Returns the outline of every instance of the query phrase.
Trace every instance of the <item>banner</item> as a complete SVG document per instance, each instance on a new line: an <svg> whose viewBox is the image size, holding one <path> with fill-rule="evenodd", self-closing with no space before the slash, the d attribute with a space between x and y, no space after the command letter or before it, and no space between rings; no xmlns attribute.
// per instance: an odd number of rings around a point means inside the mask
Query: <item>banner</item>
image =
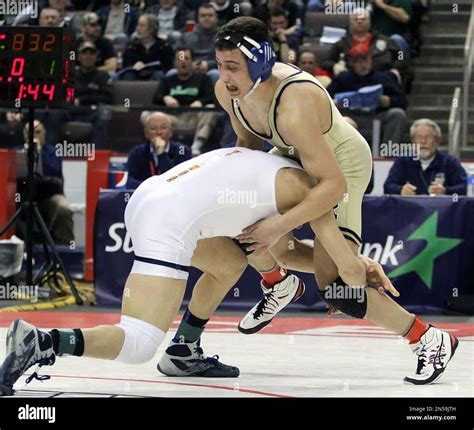
<svg viewBox="0 0 474 430"><path fill-rule="evenodd" d="M474 198L462 197L436 197L366 196L363 203L363 242L361 253L380 262L402 296L395 300L411 311L419 312L428 311L439 312L445 309L445 299L474 291ZM98 304L102 306L120 306L123 288L133 262L133 249L130 237L126 231L123 216L126 205L131 196L131 191L106 191L101 192L95 216L94 239L95 290ZM249 309L261 298L260 277L253 268L248 267L238 282L225 297L222 306ZM314 275L295 272L306 284L306 293L295 303L287 308L294 310L312 309L325 310L325 304L319 299ZM189 301L194 284L200 275L198 270L192 268L184 301ZM295 231L296 238L314 240L314 236L307 225Z"/></svg>

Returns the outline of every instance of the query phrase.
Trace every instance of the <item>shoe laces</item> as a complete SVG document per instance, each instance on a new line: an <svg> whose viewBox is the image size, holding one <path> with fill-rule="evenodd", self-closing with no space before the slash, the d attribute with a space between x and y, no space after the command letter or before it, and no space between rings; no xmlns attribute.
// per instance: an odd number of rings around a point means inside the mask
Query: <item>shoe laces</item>
<svg viewBox="0 0 474 430"><path fill-rule="evenodd" d="M40 381L42 381L50 379L50 375L38 375L39 368L44 365L48 366L54 364L54 357L45 357L31 364L25 368L24 369L21 373L25 373L28 369L36 364L37 366L33 374L28 377L25 382L28 384L33 380L36 379Z"/></svg>
<svg viewBox="0 0 474 430"><path fill-rule="evenodd" d="M196 353L199 357L201 359L206 359L206 355L205 355L203 350L198 344L194 349L194 353Z"/></svg>
<svg viewBox="0 0 474 430"><path fill-rule="evenodd" d="M443 367L442 360L446 355L447 355L443 337L441 337L441 342L439 346L433 352L429 357L429 358L428 362L436 367L438 366Z"/></svg>
<svg viewBox="0 0 474 430"><path fill-rule="evenodd" d="M421 374L424 369L425 369L426 363L426 350L423 346L418 353L417 351L418 356L418 360L416 374Z"/></svg>
<svg viewBox="0 0 474 430"><path fill-rule="evenodd" d="M44 380L48 380L52 377L49 375L39 375L38 372L41 366L41 365L42 364L38 365L34 372L26 379L25 383L28 384L32 382L34 380L38 380L41 382L46 381Z"/></svg>
<svg viewBox="0 0 474 430"><path fill-rule="evenodd" d="M198 355L200 359L212 364L217 367L221 364L218 360L219 360L219 355L215 355L211 357L206 356L204 353L203 349L199 345L195 347L194 352Z"/></svg>
<svg viewBox="0 0 474 430"><path fill-rule="evenodd" d="M219 359L219 355L215 355L212 357L208 357L207 356L206 361L216 366L219 366L220 364Z"/></svg>
<svg viewBox="0 0 474 430"><path fill-rule="evenodd" d="M258 304L254 314L255 319L259 319L267 308L274 310L278 304L277 300L273 297L274 291L272 290L271 292L265 293L262 299Z"/></svg>
<svg viewBox="0 0 474 430"><path fill-rule="evenodd" d="M436 367L437 366L442 366L442 359L446 354L443 340L441 340L441 344L437 347L432 350L428 356L428 351L426 345L422 344L419 350L415 351L418 356L418 362L417 369L416 373L419 374L423 373L426 368L426 364L431 364Z"/></svg>

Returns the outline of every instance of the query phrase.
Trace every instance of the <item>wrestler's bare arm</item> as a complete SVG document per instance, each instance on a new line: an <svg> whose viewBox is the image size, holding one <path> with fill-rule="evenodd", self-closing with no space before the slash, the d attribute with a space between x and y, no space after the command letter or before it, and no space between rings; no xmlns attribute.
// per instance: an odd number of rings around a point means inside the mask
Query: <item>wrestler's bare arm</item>
<svg viewBox="0 0 474 430"><path fill-rule="evenodd" d="M329 109L330 105L324 93L313 84L309 83L298 83L287 87L283 93L277 113L277 127L282 137L288 145L293 146L299 153L301 162L307 173L318 180L318 186L313 188L302 202L284 214L278 221L281 225L283 233L287 233L300 225L320 217L329 211L344 198L347 188L344 176L337 162L332 150L324 138L321 129L321 118L325 121L324 112L320 113L321 109Z"/></svg>
<svg viewBox="0 0 474 430"><path fill-rule="evenodd" d="M263 141L259 138L250 132L243 126L235 115L232 109L232 101L227 93L224 85L221 80L217 80L215 87L215 91L216 97L222 107L227 113L231 121L232 127L237 136L237 142L236 146L244 147L256 150L263 150Z"/></svg>

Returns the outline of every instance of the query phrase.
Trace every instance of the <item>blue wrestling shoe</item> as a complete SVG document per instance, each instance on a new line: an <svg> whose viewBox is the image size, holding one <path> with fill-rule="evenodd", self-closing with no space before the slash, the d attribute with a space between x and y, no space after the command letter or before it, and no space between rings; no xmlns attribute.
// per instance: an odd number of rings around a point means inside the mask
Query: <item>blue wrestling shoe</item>
<svg viewBox="0 0 474 430"><path fill-rule="evenodd" d="M7 345L6 358L0 369L0 395L13 395L14 391L13 386L20 377L32 366L36 364L41 366L54 364L55 360L55 355L50 334L40 330L23 320L15 320L10 326L7 335Z"/></svg>

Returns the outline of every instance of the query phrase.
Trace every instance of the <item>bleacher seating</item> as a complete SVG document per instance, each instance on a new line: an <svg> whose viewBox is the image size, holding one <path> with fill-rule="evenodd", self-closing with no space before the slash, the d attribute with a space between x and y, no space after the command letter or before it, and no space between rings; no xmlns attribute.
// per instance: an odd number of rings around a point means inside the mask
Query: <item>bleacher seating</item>
<svg viewBox="0 0 474 430"><path fill-rule="evenodd" d="M349 19L349 15L342 15L336 14L332 15L326 14L323 12L306 12L305 16L304 27L304 32L305 36L314 37L322 35L323 27L328 26L344 28L348 28Z"/></svg>
<svg viewBox="0 0 474 430"><path fill-rule="evenodd" d="M123 106L126 99L130 101L130 106L149 106L152 104L153 96L158 86L159 82L154 80L146 81L123 81L117 80L113 82L113 104L116 105Z"/></svg>
<svg viewBox="0 0 474 430"><path fill-rule="evenodd" d="M69 121L63 125L61 132L61 141L65 140L69 142L82 142L86 143L92 141L92 133L93 127L91 123L76 121Z"/></svg>
<svg viewBox="0 0 474 430"><path fill-rule="evenodd" d="M128 153L134 146L144 143L143 126L140 120L141 110L131 110L129 111L113 111L111 120L108 125L107 130L106 148L109 149L124 153Z"/></svg>

